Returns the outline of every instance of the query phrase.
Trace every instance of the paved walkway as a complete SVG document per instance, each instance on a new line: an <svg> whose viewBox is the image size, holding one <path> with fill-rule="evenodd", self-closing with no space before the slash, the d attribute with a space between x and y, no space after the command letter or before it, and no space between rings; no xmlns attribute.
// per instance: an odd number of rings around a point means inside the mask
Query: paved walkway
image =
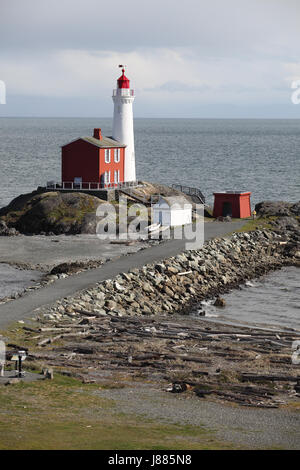
<svg viewBox="0 0 300 470"><path fill-rule="evenodd" d="M165 243L151 247L142 251L115 259L98 268L81 273L64 279L60 279L46 287L27 293L23 296L0 306L0 328L3 329L13 322L27 318L33 315L34 310L46 305L52 303L61 298L73 295L78 291L85 289L97 283L115 277L118 273L127 272L130 268L139 267L169 257L173 256L185 250L185 240L171 240ZM239 229L244 225L245 221L239 221L235 222L209 222L205 224L205 240L216 237L222 236L226 234Z"/></svg>

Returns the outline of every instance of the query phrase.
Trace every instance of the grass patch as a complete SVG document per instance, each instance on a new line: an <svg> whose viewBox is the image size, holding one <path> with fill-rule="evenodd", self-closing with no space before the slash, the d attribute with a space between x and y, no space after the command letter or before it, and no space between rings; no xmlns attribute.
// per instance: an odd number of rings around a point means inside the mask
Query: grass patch
<svg viewBox="0 0 300 470"><path fill-rule="evenodd" d="M291 411L295 411L300 412L300 401L294 401L296 402L291 402L287 404L282 406L282 408L287 409Z"/></svg>
<svg viewBox="0 0 300 470"><path fill-rule="evenodd" d="M0 330L0 338L4 338L8 350L9 349L13 349L7 345L12 344L30 349L31 348L35 348L37 344L37 339L32 339L40 333L35 333L28 331L24 329L22 324L17 323L13 323L5 330ZM33 327L28 320L25 325L34 328L38 328L38 323L35 321Z"/></svg>
<svg viewBox="0 0 300 470"><path fill-rule="evenodd" d="M61 222L68 223L72 223L74 222L81 223L85 215L90 212L95 212L95 205L90 201L80 201L79 207L75 207L68 204L64 203L59 204L56 208L48 212L47 217L53 223Z"/></svg>
<svg viewBox="0 0 300 470"><path fill-rule="evenodd" d="M274 221L279 217L275 216L271 216L269 217L261 217L254 219L250 219L245 222L245 225L238 230L236 231L239 232L246 232L258 230L272 229L275 227L270 223Z"/></svg>
<svg viewBox="0 0 300 470"><path fill-rule="evenodd" d="M66 376L56 375L53 381L48 380L30 383L22 383L12 386L0 387L0 449L135 449L230 449L231 445L217 441L211 432L201 427L162 424L155 421L114 412L115 404L113 400L105 399L94 393L100 387L95 384L83 384L75 379Z"/></svg>
<svg viewBox="0 0 300 470"><path fill-rule="evenodd" d="M44 380L7 386L0 386L0 449L27 449L64 449L68 450L79 449L98 449L127 450L147 449L151 450L184 449L232 449L233 445L218 441L212 432L200 426L195 426L167 424L141 417L117 412L116 404L113 400L101 397L96 391L125 387L121 382L108 381L101 384L85 384L74 378L56 372L54 374L54 380ZM35 342L30 339L33 334L23 329L23 325L15 323L6 331L2 331L7 343L16 344L34 350ZM35 370L40 371L40 365L29 362L23 366L28 370Z"/></svg>

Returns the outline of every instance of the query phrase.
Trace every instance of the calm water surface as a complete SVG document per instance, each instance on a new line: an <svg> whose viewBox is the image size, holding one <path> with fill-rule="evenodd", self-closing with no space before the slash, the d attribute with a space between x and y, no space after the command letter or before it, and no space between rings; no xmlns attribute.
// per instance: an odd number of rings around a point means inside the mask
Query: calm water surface
<svg viewBox="0 0 300 470"><path fill-rule="evenodd" d="M9 296L14 293L21 292L27 287L31 286L42 277L42 273L36 271L30 270L23 270L17 269L12 266L5 264L0 263L0 299L4 297Z"/></svg>
<svg viewBox="0 0 300 470"><path fill-rule="evenodd" d="M295 201L300 199L300 120L243 120L167 119L136 119L134 123L136 152L137 178L166 184L181 183L200 188L210 202L212 202L212 192L225 189L252 191L252 204L267 199ZM0 206L7 204L11 199L21 193L28 192L50 180L60 181L60 146L80 136L92 135L93 127L101 127L104 135L111 135L112 120L103 118L0 118L0 160L1 164L0 181L1 185L0 198Z"/></svg>
<svg viewBox="0 0 300 470"><path fill-rule="evenodd" d="M259 279L247 283L238 290L234 290L223 296L226 302L226 307L221 309L213 306L211 302L205 302L199 307L205 310L208 318L218 321L222 321L245 324L250 324L257 323L261 325L270 327L272 325L297 329L300 333L300 268L292 267L285 267L280 270L271 273Z"/></svg>

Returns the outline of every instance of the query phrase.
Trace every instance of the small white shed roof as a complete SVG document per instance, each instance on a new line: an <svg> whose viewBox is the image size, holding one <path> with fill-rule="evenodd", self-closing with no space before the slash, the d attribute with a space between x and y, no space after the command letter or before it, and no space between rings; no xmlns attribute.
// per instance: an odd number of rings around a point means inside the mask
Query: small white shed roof
<svg viewBox="0 0 300 470"><path fill-rule="evenodd" d="M185 197L181 196L160 196L159 200L153 205L154 209L156 207L161 207L164 205L170 207L168 208L181 209L185 209L184 205L185 206L191 206L191 203Z"/></svg>

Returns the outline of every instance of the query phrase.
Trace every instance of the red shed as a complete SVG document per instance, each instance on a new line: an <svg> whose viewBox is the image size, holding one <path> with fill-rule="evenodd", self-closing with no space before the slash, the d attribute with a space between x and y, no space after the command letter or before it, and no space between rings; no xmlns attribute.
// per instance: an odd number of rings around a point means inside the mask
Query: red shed
<svg viewBox="0 0 300 470"><path fill-rule="evenodd" d="M65 188L74 188L74 182L76 188L93 189L100 187L106 188L115 186L119 183L124 182L125 145L115 140L111 137L104 137L101 133L101 129L95 128L93 137L81 137L63 146L62 147L62 183Z"/></svg>
<svg viewBox="0 0 300 470"><path fill-rule="evenodd" d="M217 218L217 217L222 216L230 216L234 218L245 218L251 216L251 209L250 198L251 192L231 191L224 191L226 192L214 193L215 200L214 201L214 205L213 216Z"/></svg>

